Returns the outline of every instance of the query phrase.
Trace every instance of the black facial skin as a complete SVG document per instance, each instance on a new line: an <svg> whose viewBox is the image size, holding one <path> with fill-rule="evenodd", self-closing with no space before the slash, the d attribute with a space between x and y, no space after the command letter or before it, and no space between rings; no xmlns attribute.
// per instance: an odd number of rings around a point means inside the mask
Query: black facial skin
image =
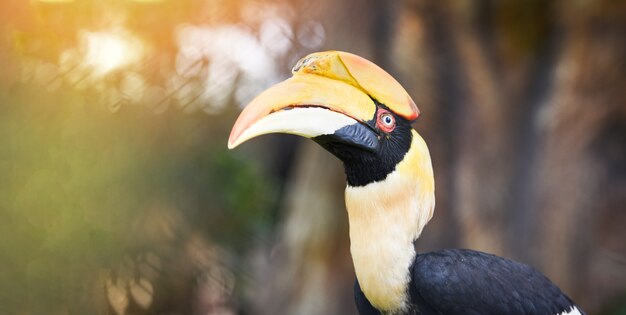
<svg viewBox="0 0 626 315"><path fill-rule="evenodd" d="M353 187L362 186L385 179L388 175L394 171L397 164L402 161L409 149L412 141L411 122L393 113L385 106L375 101L379 110L384 109L389 110L395 118L396 126L394 130L389 133L384 132L376 127L377 114L365 123L359 123L339 129L335 134L319 136L313 139L325 149L340 159L344 164L348 185Z"/></svg>

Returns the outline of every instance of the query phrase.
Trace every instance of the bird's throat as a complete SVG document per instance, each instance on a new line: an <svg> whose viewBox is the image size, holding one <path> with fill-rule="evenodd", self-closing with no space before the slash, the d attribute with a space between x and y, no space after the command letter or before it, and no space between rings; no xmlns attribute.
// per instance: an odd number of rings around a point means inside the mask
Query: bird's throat
<svg viewBox="0 0 626 315"><path fill-rule="evenodd" d="M392 314L402 312L407 306L408 285L411 279L409 269L415 257L413 243L432 216L434 207L434 182L430 157L425 141L412 129L413 136L411 147L404 158L384 180L357 187L347 186L346 191L346 206L348 211L350 228L351 250L356 275L363 292L372 305L383 312Z"/></svg>

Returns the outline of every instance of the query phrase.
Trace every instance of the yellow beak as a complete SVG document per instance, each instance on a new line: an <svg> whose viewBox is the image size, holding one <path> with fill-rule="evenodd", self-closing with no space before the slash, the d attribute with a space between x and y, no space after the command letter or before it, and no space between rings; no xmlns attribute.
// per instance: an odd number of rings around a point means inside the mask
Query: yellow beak
<svg viewBox="0 0 626 315"><path fill-rule="evenodd" d="M332 134L344 127L358 123L365 125L375 117L377 106L374 99L406 119L413 120L420 114L416 106L401 85L387 73L376 65L358 56L344 52L331 51L311 54L298 62L294 68L292 77L267 89L248 104L237 120L230 134L228 145L231 149L248 140L260 135L272 133L290 133L310 138Z"/></svg>

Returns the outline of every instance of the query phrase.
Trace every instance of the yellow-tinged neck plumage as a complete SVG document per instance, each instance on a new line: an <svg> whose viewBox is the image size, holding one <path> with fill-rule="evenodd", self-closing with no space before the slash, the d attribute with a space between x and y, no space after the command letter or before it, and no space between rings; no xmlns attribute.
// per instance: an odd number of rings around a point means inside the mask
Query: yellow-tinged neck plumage
<svg viewBox="0 0 626 315"><path fill-rule="evenodd" d="M434 179L429 151L424 141L416 131L412 130L412 146L394 171L383 180L363 186L346 188L346 205L349 217L351 246L351 252L357 278L363 292L373 306L390 314L401 312L407 307L406 303L410 278L409 269L415 257L415 251L413 243L432 216L435 204L434 193Z"/></svg>

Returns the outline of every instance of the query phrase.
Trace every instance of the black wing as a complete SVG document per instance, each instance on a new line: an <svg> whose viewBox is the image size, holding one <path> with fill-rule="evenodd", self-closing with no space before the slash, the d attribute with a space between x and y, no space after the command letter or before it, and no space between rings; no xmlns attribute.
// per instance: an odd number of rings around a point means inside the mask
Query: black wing
<svg viewBox="0 0 626 315"><path fill-rule="evenodd" d="M502 314L523 315L574 314L583 314L565 294L546 277L527 265L493 255L470 250L445 250L418 255L412 269L411 299L419 313L455 315L454 314L498 315Z"/></svg>

